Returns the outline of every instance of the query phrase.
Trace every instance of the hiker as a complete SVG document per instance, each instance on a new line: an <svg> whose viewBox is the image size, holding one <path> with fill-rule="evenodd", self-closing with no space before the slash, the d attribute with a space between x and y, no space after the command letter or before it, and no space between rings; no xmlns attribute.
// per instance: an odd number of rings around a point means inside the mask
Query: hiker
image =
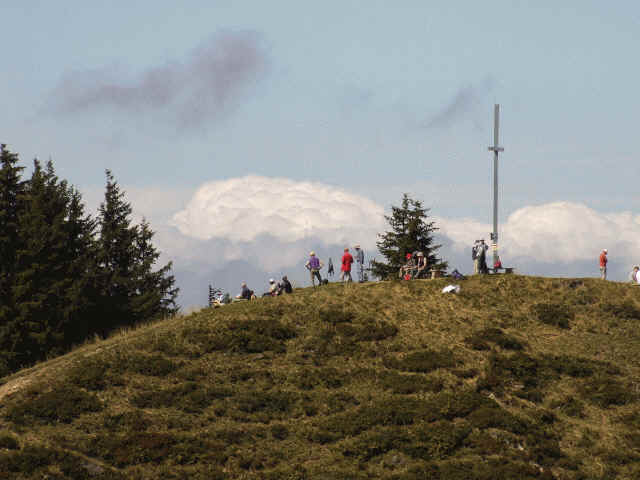
<svg viewBox="0 0 640 480"><path fill-rule="evenodd" d="M334 274L334 266L331 258L329 258L328 261L328 268L327 275L329 276L333 276Z"/></svg>
<svg viewBox="0 0 640 480"><path fill-rule="evenodd" d="M315 287L315 278L318 278L319 286L323 284L323 281L320 274L320 270L323 266L323 263L315 256L315 252L311 251L309 260L306 262L305 266L310 272L311 281L313 286Z"/></svg>
<svg viewBox="0 0 640 480"><path fill-rule="evenodd" d="M427 263L423 252L417 252L417 262L416 267L415 278L421 278L422 275L426 274Z"/></svg>
<svg viewBox="0 0 640 480"><path fill-rule="evenodd" d="M354 245L355 253L355 259L357 263L358 281L363 284L364 280L364 253L359 244Z"/></svg>
<svg viewBox="0 0 640 480"><path fill-rule="evenodd" d="M288 279L286 275L284 277L283 275L280 285L281 290L285 293L289 294L293 292L292 286Z"/></svg>
<svg viewBox="0 0 640 480"><path fill-rule="evenodd" d="M248 288L246 283L242 281L241 288L241 292L240 294L236 296L236 299L246 300L250 300L251 299L253 295L253 291Z"/></svg>
<svg viewBox="0 0 640 480"><path fill-rule="evenodd" d="M486 262L486 251L488 250L488 246L484 243L484 239L481 239L477 247L477 252L476 254L478 258L478 272L481 274L488 274L488 268Z"/></svg>
<svg viewBox="0 0 640 480"><path fill-rule="evenodd" d="M349 252L349 248L345 248L344 251L341 262L341 272L340 279L343 283L346 279L347 282L352 282L351 271L351 265L353 264L354 260L352 256Z"/></svg>
<svg viewBox="0 0 640 480"><path fill-rule="evenodd" d="M499 256L497 256L495 262L494 260L494 265L493 267L495 272L497 273L498 270L502 268L501 260Z"/></svg>
<svg viewBox="0 0 640 480"><path fill-rule="evenodd" d="M479 272L479 263L478 248L479 240L476 240L472 248L472 257L474 268L474 274L478 274Z"/></svg>
<svg viewBox="0 0 640 480"><path fill-rule="evenodd" d="M632 284L640 284L640 275L638 275L639 269L640 271L640 266L635 265L637 266L634 266L632 271L629 275L629 279Z"/></svg>
<svg viewBox="0 0 640 480"><path fill-rule="evenodd" d="M607 249L603 249L599 257L600 275L601 280L606 280L607 272L607 265L608 259L607 257L608 251Z"/></svg>

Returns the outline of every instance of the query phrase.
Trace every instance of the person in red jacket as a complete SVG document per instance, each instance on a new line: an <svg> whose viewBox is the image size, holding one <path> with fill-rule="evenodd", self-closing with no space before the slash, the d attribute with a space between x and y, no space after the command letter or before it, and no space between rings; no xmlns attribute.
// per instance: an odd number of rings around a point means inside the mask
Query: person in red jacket
<svg viewBox="0 0 640 480"><path fill-rule="evenodd" d="M341 281L345 281L352 282L351 271L351 266L354 261L353 257L349 252L349 248L345 248L342 258L341 273L340 277Z"/></svg>
<svg viewBox="0 0 640 480"><path fill-rule="evenodd" d="M608 260L607 256L608 252L607 249L603 249L600 255L599 260L600 271L601 275L601 279L606 280L607 272L607 264Z"/></svg>

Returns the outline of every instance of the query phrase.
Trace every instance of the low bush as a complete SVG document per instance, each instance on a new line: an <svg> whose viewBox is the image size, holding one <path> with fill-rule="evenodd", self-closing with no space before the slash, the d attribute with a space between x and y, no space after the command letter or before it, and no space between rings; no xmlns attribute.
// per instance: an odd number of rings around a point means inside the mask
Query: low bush
<svg viewBox="0 0 640 480"><path fill-rule="evenodd" d="M140 408L177 408L189 413L197 413L208 407L216 399L225 398L233 394L230 389L223 387L209 387L193 382L187 382L168 389L156 391L144 391L134 396L131 401L136 406Z"/></svg>
<svg viewBox="0 0 640 480"><path fill-rule="evenodd" d="M331 389L335 389L341 387L345 382L347 375L342 373L336 369L331 367L313 369L307 368L297 371L290 379L291 383L301 389L306 390L310 390L319 387L323 387Z"/></svg>
<svg viewBox="0 0 640 480"><path fill-rule="evenodd" d="M634 302L627 300L616 303L610 302L601 304L601 310L606 313L620 319L630 320L628 319L636 320L640 319L640 308L637 307Z"/></svg>
<svg viewBox="0 0 640 480"><path fill-rule="evenodd" d="M355 313L349 310L344 309L340 307L334 306L325 308L321 308L318 313L321 320L324 322L330 323L334 325L341 323L349 323L353 321L356 317Z"/></svg>
<svg viewBox="0 0 640 480"><path fill-rule="evenodd" d="M259 353L267 351L271 351L277 353L284 353L286 349L285 345L286 341L296 336L296 330L290 327L277 320L266 318L257 318L257 319L228 322L224 331L220 332L211 340L209 345L211 350L225 350L237 353Z"/></svg>
<svg viewBox="0 0 640 480"><path fill-rule="evenodd" d="M495 344L506 350L524 350L525 344L514 337L505 333L502 329L496 328L485 328L485 329L475 332L464 340L469 346L476 350L490 350L490 343Z"/></svg>
<svg viewBox="0 0 640 480"><path fill-rule="evenodd" d="M107 386L108 366L108 362L103 359L93 358L89 358L77 363L68 371L68 381L80 387L95 391L102 390Z"/></svg>
<svg viewBox="0 0 640 480"><path fill-rule="evenodd" d="M88 393L74 385L67 384L65 385L55 385L51 390L41 391L34 389L27 391L23 398L12 400L8 406L4 417L17 425L29 425L35 423L54 423L58 422L69 423L83 413L100 411L103 407L102 403L94 394Z"/></svg>
<svg viewBox="0 0 640 480"><path fill-rule="evenodd" d="M403 357L399 358L388 356L383 359L383 363L387 368L411 372L427 373L440 368L450 368L456 366L457 362L452 352L448 350L435 351L435 350L426 349L426 350L412 352Z"/></svg>
<svg viewBox="0 0 640 480"><path fill-rule="evenodd" d="M441 379L427 377L419 374L401 374L394 371L383 371L378 378L378 382L383 389L390 390L394 393L401 394L412 394L422 392L438 392L442 390L445 385Z"/></svg>
<svg viewBox="0 0 640 480"><path fill-rule="evenodd" d="M569 396L562 399L551 402L550 407L558 410L565 415L575 418L584 418L584 403L572 396Z"/></svg>
<svg viewBox="0 0 640 480"><path fill-rule="evenodd" d="M454 452L457 448L461 447L463 442L470 433L472 429L464 422L455 424L447 421L437 421L433 423L420 425L412 431L414 437L411 445L404 448L403 451L412 457L427 460L434 460L446 458Z"/></svg>
<svg viewBox="0 0 640 480"><path fill-rule="evenodd" d="M565 329L570 329L570 321L572 321L574 317L574 312L568 305L559 303L537 303L531 306L531 311L533 315L539 322Z"/></svg>
<svg viewBox="0 0 640 480"><path fill-rule="evenodd" d="M19 444L17 440L13 435L7 434L0 434L0 449L14 450L19 449Z"/></svg>
<svg viewBox="0 0 640 480"><path fill-rule="evenodd" d="M586 380L579 386L578 391L585 400L602 408L606 408L612 405L624 405L635 401L637 398L630 386L624 384L618 380L608 375L600 374Z"/></svg>

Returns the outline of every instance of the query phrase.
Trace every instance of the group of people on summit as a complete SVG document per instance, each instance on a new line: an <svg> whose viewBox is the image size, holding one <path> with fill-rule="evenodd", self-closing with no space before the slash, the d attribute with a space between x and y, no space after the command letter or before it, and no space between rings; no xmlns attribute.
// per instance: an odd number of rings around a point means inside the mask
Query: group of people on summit
<svg viewBox="0 0 640 480"><path fill-rule="evenodd" d="M357 266L358 281L362 283L365 279L364 270L364 252L358 243L354 248L354 255L351 254L348 247L344 248L341 260L340 277L341 282L354 282L351 274L353 263ZM400 268L399 277L408 280L418 278L426 278L427 266L427 259L423 252L417 251L412 253L406 253L406 263ZM490 271L486 259L488 246L482 238L481 240L476 240L472 248L472 256L474 267L474 274L486 274ZM311 282L314 287L328 283L328 278L322 278L321 271L325 265L312 250L305 265L309 272ZM269 289L261 296L276 296L286 293L293 293L293 288L286 275L277 283L273 278L269 279ZM607 277L608 250L604 248L599 255L600 278L606 281ZM253 291L243 281L241 293L235 297L239 300L249 300L256 297ZM640 266L634 266L629 278L632 283L640 284ZM335 273L332 258L328 258L327 276L331 276ZM497 271L502 268L499 256L493 266L493 270Z"/></svg>
<svg viewBox="0 0 640 480"><path fill-rule="evenodd" d="M341 261L341 265L340 282L353 282L351 272L353 263L357 264L358 281L361 283L365 281L364 272L364 252L358 243L354 246L355 260L349 251L349 247L345 247L343 253ZM315 281L318 280L318 286L329 282L327 278L323 279L319 271L324 267L324 263L317 257L314 251L311 251L305 266L309 271L312 284L315 288L316 284ZM334 266L330 257L328 263L327 275L331 277L334 273Z"/></svg>
<svg viewBox="0 0 640 480"><path fill-rule="evenodd" d="M351 274L352 266L355 262L357 266L358 282L365 282L364 267L364 252L359 244L354 245L355 257L349 252L349 247L345 248L342 256L340 280L343 282L353 282ZM328 279L323 279L320 273L325 264L316 256L315 251L311 251L305 266L309 271L312 284L315 288L317 280L318 286L328 283ZM285 274L280 282L276 282L273 278L269 279L269 289L261 296L278 296L284 293L293 293L293 287ZM241 292L236 296L236 300L250 300L256 297L255 292L248 287L245 281L241 283ZM331 258L328 259L328 276L334 275L334 268Z"/></svg>

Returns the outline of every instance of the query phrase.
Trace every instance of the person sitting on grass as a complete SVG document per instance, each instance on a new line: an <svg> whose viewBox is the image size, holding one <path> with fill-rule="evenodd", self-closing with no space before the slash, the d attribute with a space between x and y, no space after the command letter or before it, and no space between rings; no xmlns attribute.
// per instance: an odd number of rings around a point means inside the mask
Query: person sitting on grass
<svg viewBox="0 0 640 480"><path fill-rule="evenodd" d="M418 252L417 255L417 262L415 274L415 278L423 278L426 274L427 263L423 252Z"/></svg>
<svg viewBox="0 0 640 480"><path fill-rule="evenodd" d="M292 286L288 279L286 275L284 277L283 275L280 285L281 290L285 293L289 294L293 292Z"/></svg>
<svg viewBox="0 0 640 480"><path fill-rule="evenodd" d="M416 262L414 258L411 253L406 253L406 263L400 268L399 277L408 280L412 278L414 274L417 267Z"/></svg>
<svg viewBox="0 0 640 480"><path fill-rule="evenodd" d="M243 300L249 300L251 299L253 295L253 291L248 288L246 283L244 282L243 281L241 285L242 289L240 294L236 296L236 299Z"/></svg>

